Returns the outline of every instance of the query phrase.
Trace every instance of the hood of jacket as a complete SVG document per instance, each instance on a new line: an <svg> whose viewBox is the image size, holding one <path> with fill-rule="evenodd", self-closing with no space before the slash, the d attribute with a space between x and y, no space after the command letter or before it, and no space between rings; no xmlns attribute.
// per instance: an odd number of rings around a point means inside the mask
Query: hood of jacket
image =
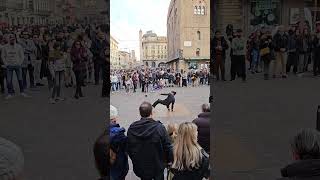
<svg viewBox="0 0 320 180"><path fill-rule="evenodd" d="M138 121L137 121L130 126L129 130L131 134L137 138L142 139L147 139L154 134L154 132L158 130L158 127L161 123L158 121L156 121L151 118L142 118Z"/></svg>

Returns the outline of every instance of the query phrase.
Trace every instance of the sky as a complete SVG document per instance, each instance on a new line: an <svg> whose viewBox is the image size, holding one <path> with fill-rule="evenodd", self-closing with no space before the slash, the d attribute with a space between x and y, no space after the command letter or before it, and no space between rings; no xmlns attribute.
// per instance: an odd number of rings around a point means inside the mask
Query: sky
<svg viewBox="0 0 320 180"><path fill-rule="evenodd" d="M167 36L166 24L167 14L170 3L170 0L110 0L110 30L111 34L119 43L119 49L127 51L135 50L136 54L137 60L140 60L139 43L139 30L143 30L143 34L150 30L154 32L159 36Z"/></svg>

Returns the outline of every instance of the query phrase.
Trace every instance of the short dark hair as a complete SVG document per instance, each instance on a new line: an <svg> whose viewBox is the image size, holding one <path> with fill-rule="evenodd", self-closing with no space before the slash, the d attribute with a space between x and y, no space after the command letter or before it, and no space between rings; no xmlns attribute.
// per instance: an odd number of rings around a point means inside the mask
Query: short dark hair
<svg viewBox="0 0 320 180"><path fill-rule="evenodd" d="M106 133L104 133L98 137L94 145L93 151L94 153L95 163L96 167L99 172L101 177L104 177L109 176L110 159L109 150L110 152L110 147L108 143L109 139L108 134Z"/></svg>
<svg viewBox="0 0 320 180"><path fill-rule="evenodd" d="M320 159L320 134L318 131L311 129L305 129L301 131L293 138L292 144L291 142L291 147L293 151L293 152L297 154L301 160L312 159Z"/></svg>
<svg viewBox="0 0 320 180"><path fill-rule="evenodd" d="M148 102L144 102L140 105L139 110L141 117L149 117L152 113L152 105Z"/></svg>
<svg viewBox="0 0 320 180"><path fill-rule="evenodd" d="M175 95L176 95L176 92L174 91L170 91Z"/></svg>
<svg viewBox="0 0 320 180"><path fill-rule="evenodd" d="M208 104L204 104L200 107L202 107L202 112L211 112L210 107L210 105Z"/></svg>
<svg viewBox="0 0 320 180"><path fill-rule="evenodd" d="M220 30L216 30L215 33L215 34L220 33L222 32Z"/></svg>

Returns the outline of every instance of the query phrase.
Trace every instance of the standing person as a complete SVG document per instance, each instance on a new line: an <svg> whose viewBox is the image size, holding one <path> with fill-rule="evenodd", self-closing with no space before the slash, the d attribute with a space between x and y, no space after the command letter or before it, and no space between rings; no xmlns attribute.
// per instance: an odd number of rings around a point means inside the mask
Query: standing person
<svg viewBox="0 0 320 180"><path fill-rule="evenodd" d="M36 86L43 86L45 85L41 83L41 76L40 76L42 60L43 56L42 55L42 50L39 37L37 34L34 34L33 37L33 42L35 46L36 50L35 51L36 53L35 58L36 56L34 63L34 70L35 82Z"/></svg>
<svg viewBox="0 0 320 180"><path fill-rule="evenodd" d="M259 49L260 45L260 37L258 33L259 32L255 32L253 35L252 39L250 43L252 44L250 45L251 51L251 72L252 74L257 73L259 73L259 69L258 71L260 60L260 50L259 52L260 48Z"/></svg>
<svg viewBox="0 0 320 180"><path fill-rule="evenodd" d="M220 80L219 69L221 73L221 80L224 81L225 81L225 67L226 51L229 47L227 42L221 34L220 30L215 32L215 37L213 38L213 42L212 46L213 50L214 66L214 73L216 76L217 80Z"/></svg>
<svg viewBox="0 0 320 180"><path fill-rule="evenodd" d="M194 121L193 119L193 123L197 126L198 134L198 142L201 147L206 151L206 153L210 154L210 116L211 114L210 109L210 105L208 104L203 104L201 107L202 111Z"/></svg>
<svg viewBox="0 0 320 180"><path fill-rule="evenodd" d="M175 143L173 149L173 163L171 167L171 171L174 175L172 180L201 180L204 178L209 178L210 174L210 168L209 155L201 147L197 141L198 132L197 134L197 127L194 123L186 122L179 125L178 134L176 138Z"/></svg>
<svg viewBox="0 0 320 180"><path fill-rule="evenodd" d="M64 54L66 59L65 70L65 87L67 88L72 87L74 82L75 82L74 73L72 71L72 66L71 53L70 55L71 51L71 48L68 48L66 53Z"/></svg>
<svg viewBox="0 0 320 180"><path fill-rule="evenodd" d="M242 30L240 29L238 29L236 35L236 36L232 41L232 52L233 54L232 63L234 67L231 73L231 81L235 80L236 73L242 77L242 81L245 82L246 80L246 64L245 60L246 48L246 42L244 38L242 36Z"/></svg>
<svg viewBox="0 0 320 180"><path fill-rule="evenodd" d="M264 64L264 79L267 80L269 79L270 65L272 57L271 56L271 52L273 47L272 46L272 36L270 31L269 31L265 33L267 34L263 34L261 37L259 51L259 53Z"/></svg>
<svg viewBox="0 0 320 180"><path fill-rule="evenodd" d="M291 28L288 33L288 57L286 67L286 71L287 75L291 70L292 65L293 67L293 73L296 74L297 72L298 59L297 48L297 37L295 33Z"/></svg>
<svg viewBox="0 0 320 180"><path fill-rule="evenodd" d="M102 60L103 59L105 60L101 63L102 71L103 82L102 87L101 97L106 97L110 96L110 87L109 89L110 83L110 76L108 76L108 74L110 71L110 51L109 46L108 44L104 46L103 52L101 56ZM109 41L106 42L109 43Z"/></svg>
<svg viewBox="0 0 320 180"><path fill-rule="evenodd" d="M75 99L79 99L79 97L84 97L82 90L82 86L84 82L85 64L87 60L87 54L85 49L81 44L81 42L77 40L74 43L71 50L71 59L73 63L73 70L75 75L76 81L76 91L74 97Z"/></svg>
<svg viewBox="0 0 320 180"><path fill-rule="evenodd" d="M95 85L98 85L101 78L101 71L103 70L105 63L106 59L105 58L105 50L108 44L105 38L105 37L104 33L100 32L99 34L98 32L98 38L94 40L91 47L91 51L93 55L94 68L95 74L94 72L95 81Z"/></svg>
<svg viewBox="0 0 320 180"><path fill-rule="evenodd" d="M133 86L133 91L135 94L138 85L139 77L138 79L138 75L135 71L132 76Z"/></svg>
<svg viewBox="0 0 320 180"><path fill-rule="evenodd" d="M313 41L313 45L314 49L313 48L314 53L313 64L313 74L314 76L318 76L320 73L320 32L317 32L315 36Z"/></svg>
<svg viewBox="0 0 320 180"><path fill-rule="evenodd" d="M182 70L182 87L187 87L187 72Z"/></svg>
<svg viewBox="0 0 320 180"><path fill-rule="evenodd" d="M113 107L115 106L110 105L110 126L109 131L110 143L110 147L114 154L115 152L115 160L113 164L111 165L110 170L110 175L112 179L117 180L125 180L125 178L128 172L129 168L128 159L128 155L126 151L127 140L127 136L125 134L125 128L119 126L118 119L119 118L117 108Z"/></svg>
<svg viewBox="0 0 320 180"><path fill-rule="evenodd" d="M26 90L27 86L27 73L29 74L30 88L34 88L35 87L34 78L34 68L33 64L36 58L36 52L37 50L34 43L33 42L30 38L29 33L25 31L22 35L22 39L20 39L19 44L23 47L24 51L24 60L22 65L22 69L23 85Z"/></svg>
<svg viewBox="0 0 320 180"><path fill-rule="evenodd" d="M273 74L273 78L276 78L277 74L278 66L279 63L280 65L282 78L286 78L287 77L286 72L286 65L287 55L288 41L288 37L285 32L283 26L279 26L277 32L273 38L274 50L275 50L276 60L274 63Z"/></svg>
<svg viewBox="0 0 320 180"><path fill-rule="evenodd" d="M58 101L62 101L65 99L61 97L62 82L64 78L65 64L65 57L63 52L61 48L61 43L59 42L55 42L53 49L49 54L49 66L51 74L53 78L53 85L52 94L50 99L50 103L53 104L54 104Z"/></svg>
<svg viewBox="0 0 320 180"><path fill-rule="evenodd" d="M312 39L311 34L310 34L308 29L306 27L303 31L304 40L303 43L303 50L305 51L303 63L303 71L306 72L308 71L309 61L311 59L312 45Z"/></svg>
<svg viewBox="0 0 320 180"><path fill-rule="evenodd" d="M175 76L176 81L176 85L179 87L181 87L181 73L179 72L177 72Z"/></svg>
<svg viewBox="0 0 320 180"><path fill-rule="evenodd" d="M1 94L4 94L5 92L4 80L5 80L6 69L3 67L4 65L3 61L1 57L1 50L5 44L6 44L3 36L1 34L0 37L0 84Z"/></svg>
<svg viewBox="0 0 320 180"><path fill-rule="evenodd" d="M24 88L22 80L22 64L24 60L24 51L20 44L16 44L16 40L15 35L11 34L9 36L9 43L4 46L3 47L1 51L1 58L3 62L3 63L2 67L6 68L7 72L6 73L6 79L8 91L8 96L5 98L8 99L12 98L14 94L14 90L12 82L13 78L13 71L15 71L18 81L20 90L20 94L25 97L29 97L24 92Z"/></svg>
<svg viewBox="0 0 320 180"><path fill-rule="evenodd" d="M153 119L153 109L150 103L144 101L139 108L141 119L137 121L130 125L127 135L128 137L128 154L132 161L134 173L142 180L164 180L164 171L166 164L172 162L172 146L168 135L166 129L162 123Z"/></svg>
<svg viewBox="0 0 320 180"><path fill-rule="evenodd" d="M154 108L159 104L165 105L167 108L169 112L170 110L170 103L171 105L171 110L172 112L174 107L175 101L175 97L176 93L175 91L171 91L171 93L164 94L164 93L160 95L164 95L168 97L164 100L157 99L159 100L155 101L153 105L152 105Z"/></svg>
<svg viewBox="0 0 320 180"><path fill-rule="evenodd" d="M118 78L115 73L114 71L113 74L111 76L112 90L113 92L117 91L117 87L116 87L118 82Z"/></svg>

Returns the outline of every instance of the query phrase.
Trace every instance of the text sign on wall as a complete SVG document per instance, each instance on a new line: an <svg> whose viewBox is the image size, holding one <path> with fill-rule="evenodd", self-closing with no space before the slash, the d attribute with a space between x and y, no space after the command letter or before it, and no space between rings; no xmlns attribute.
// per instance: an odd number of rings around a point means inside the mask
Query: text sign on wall
<svg viewBox="0 0 320 180"><path fill-rule="evenodd" d="M184 41L184 46L187 47L191 47L192 45L192 41Z"/></svg>

